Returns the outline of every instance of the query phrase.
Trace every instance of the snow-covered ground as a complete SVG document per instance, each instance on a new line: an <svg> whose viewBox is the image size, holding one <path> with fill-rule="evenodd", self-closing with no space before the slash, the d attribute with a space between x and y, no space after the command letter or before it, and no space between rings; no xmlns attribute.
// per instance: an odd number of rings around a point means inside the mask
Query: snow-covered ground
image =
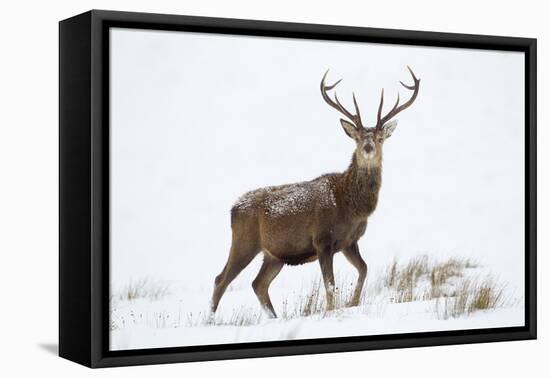
<svg viewBox="0 0 550 378"><path fill-rule="evenodd" d="M335 316L313 316L301 319L281 320L264 320L257 326L212 326L155 328L139 323L134 326L111 332L111 350L118 350L183 346L285 340L372 335L415 332L493 328L495 324L495 318L499 318L498 327L507 327L516 326L523 323L523 309L518 307L504 308L491 311L482 311L468 316L446 320L437 319L431 311L435 301L380 305L374 305L367 310L354 308L339 311Z"/></svg>
<svg viewBox="0 0 550 378"><path fill-rule="evenodd" d="M502 305L494 309L477 311L455 317L445 315L445 298L397 303L391 291L379 289L381 279L372 278L366 289L365 301L358 307L338 309L327 313L323 312L298 318L293 311L317 282L314 273L317 264L309 264L304 271L311 273L312 281L304 281L296 287L289 286L287 280L276 281L270 291L273 303L280 317L276 319L269 319L262 312L251 287L243 284L245 280L239 280L226 292L214 321L209 318L208 305L211 291L207 289L191 292L176 282L168 284L169 294L159 299L142 298L134 300L113 299L111 311L111 350L268 341L418 332L519 326L524 324L523 298L511 287L504 284L504 289ZM488 268L481 266L465 270L463 275L450 282L449 287L457 286L463 277L482 278L491 274ZM353 283L353 274L348 274L340 283L341 290L349 290ZM420 280L417 292L422 293L428 283ZM298 269L290 274L300 274ZM242 321L245 325L234 325ZM322 290L320 296L325 297ZM383 275L380 270L378 277Z"/></svg>

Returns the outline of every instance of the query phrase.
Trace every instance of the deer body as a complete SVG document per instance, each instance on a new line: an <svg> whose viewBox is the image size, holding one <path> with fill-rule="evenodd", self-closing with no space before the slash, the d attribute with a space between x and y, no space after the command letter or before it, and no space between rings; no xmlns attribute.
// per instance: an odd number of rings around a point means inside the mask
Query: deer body
<svg viewBox="0 0 550 378"><path fill-rule="evenodd" d="M290 265L297 265L317 260L316 246L323 240L330 239L333 252L338 252L352 244L364 234L368 216L375 210L380 186L380 169L360 170L352 165L346 172L339 174L327 174L310 181L255 190L242 196L232 208L232 227L236 232L250 233L249 222L257 222L253 228L255 235L248 234L248 237L266 253Z"/></svg>
<svg viewBox="0 0 550 378"><path fill-rule="evenodd" d="M407 88L415 91L410 101L398 108L398 101L387 117L381 118L382 99L379 110L377 126L373 128L363 128L355 98L356 116L349 113L337 100L333 102L325 92L332 89L337 83L330 87L324 86L324 77L321 86L321 91L326 101L354 122L352 123L342 119L341 124L348 136L355 140L357 146L348 169L342 173L326 174L310 181L258 189L247 193L240 197L231 209L232 243L227 263L221 273L216 277L211 310L215 312L222 296L230 282L247 266L258 253L263 252L264 260L261 269L252 285L259 300L269 316L276 316L268 294L269 285L285 264L298 265L318 260L321 268L327 299L327 311L334 308L334 290L333 257L335 253L342 252L350 263L357 269L359 277L349 305L358 306L368 267L360 255L357 243L366 231L368 218L376 208L381 184L383 142L390 136L396 126L396 122L387 122L395 110L410 105L416 96L419 82L413 74L416 86Z"/></svg>

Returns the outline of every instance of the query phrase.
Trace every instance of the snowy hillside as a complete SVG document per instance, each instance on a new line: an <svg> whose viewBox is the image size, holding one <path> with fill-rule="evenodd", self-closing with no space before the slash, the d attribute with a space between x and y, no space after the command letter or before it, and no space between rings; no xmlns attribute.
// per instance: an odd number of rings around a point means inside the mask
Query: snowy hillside
<svg viewBox="0 0 550 378"><path fill-rule="evenodd" d="M112 298L111 325L111 350L126 349L301 339L466 329L518 326L523 324L523 299L504 283L492 278L487 268L467 259L452 259L442 262L434 262L424 255L403 264L392 263L370 280L359 307L346 308L345 303L354 285L352 274L339 281L339 309L326 313L324 309L324 292L318 276L298 289L274 284L270 291L279 319L267 319L250 287L235 285L228 290L215 317L209 316L208 303L211 292L205 289L194 292L184 289L176 283L140 281L123 288Z"/></svg>

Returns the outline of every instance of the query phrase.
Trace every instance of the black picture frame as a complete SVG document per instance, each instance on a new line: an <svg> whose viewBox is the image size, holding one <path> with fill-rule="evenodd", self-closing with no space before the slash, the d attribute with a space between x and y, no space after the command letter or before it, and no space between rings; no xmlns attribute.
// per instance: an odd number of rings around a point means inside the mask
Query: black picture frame
<svg viewBox="0 0 550 378"><path fill-rule="evenodd" d="M536 131L536 39L320 25L213 18L93 10L62 21L59 25L59 163L59 355L89 367L100 367L319 353L532 339L536 338ZM108 30L112 27L181 31L344 41L357 41L392 44L514 51L525 52L525 233L525 326L519 327L318 339L116 351L108 350L109 240L109 46Z"/></svg>

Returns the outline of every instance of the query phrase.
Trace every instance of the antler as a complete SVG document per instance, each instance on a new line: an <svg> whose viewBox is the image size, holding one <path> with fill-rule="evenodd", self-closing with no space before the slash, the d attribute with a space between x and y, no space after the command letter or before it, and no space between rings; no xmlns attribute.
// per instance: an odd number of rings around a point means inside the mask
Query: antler
<svg viewBox="0 0 550 378"><path fill-rule="evenodd" d="M338 80L334 84L329 86L325 85L325 80L329 70L327 70L324 75L321 82L320 87L322 96L326 103L341 113L346 117L353 122L357 129L361 129L364 128L362 124L361 117L358 105L354 93L353 94L353 101L356 113L355 115L348 111L340 102L335 92L334 96L336 101L334 101L330 98L327 92L333 89L340 83L342 79Z"/></svg>
<svg viewBox="0 0 550 378"><path fill-rule="evenodd" d="M396 103L390 111L383 117L381 117L384 99L384 91L382 88L380 103L378 111L376 128L379 129L392 118L402 111L409 107L415 100L418 94L419 89L420 79L417 79L414 73L408 65L407 68L411 74L414 82L411 86L407 85L400 81L401 85L403 85L406 89L414 91L411 97L408 101L401 105L399 105L399 94L398 94Z"/></svg>

